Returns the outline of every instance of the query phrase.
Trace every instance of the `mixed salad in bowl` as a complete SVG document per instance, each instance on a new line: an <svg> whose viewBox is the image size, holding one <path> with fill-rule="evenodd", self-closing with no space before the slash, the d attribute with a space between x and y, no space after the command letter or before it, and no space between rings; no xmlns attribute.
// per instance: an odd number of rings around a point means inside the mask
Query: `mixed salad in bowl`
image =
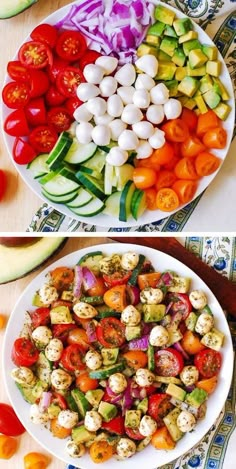
<svg viewBox="0 0 236 469"><path fill-rule="evenodd" d="M203 177L207 182L219 168L229 145L229 136L224 124L231 112L230 95L221 77L223 64L215 46L200 42L198 29L189 18L180 15L172 8L144 0L134 0L128 4L117 0L106 2L101 1L77 2L68 8L64 17L54 24L44 23L39 25L31 32L29 40L20 47L16 60L9 62L7 69L9 77L2 93L3 101L8 110L4 123L4 131L15 140L11 142L13 159L17 165L26 165L45 198L53 203L60 204L79 217L90 217L103 214L125 223L140 219L147 210L153 211L172 212L193 199L200 191Z"/></svg>
<svg viewBox="0 0 236 469"><path fill-rule="evenodd" d="M205 416L208 398L215 390L223 361L221 350L225 336L216 326L213 312L209 306L207 296L204 291L191 288L191 279L170 270L162 272L155 270L150 260L144 255L133 250L125 251L121 254L104 255L102 251L93 251L83 256L74 267L59 265L49 271L44 281L35 292L30 310L26 314L26 321L22 330L12 347L11 358L15 366L10 374L23 397L30 405L29 412L31 423L47 427L55 438L66 439L63 450L72 458L80 458L87 450L94 463L103 463L113 457L124 460L145 449L149 444L158 450L174 450L186 433L191 432Z"/></svg>

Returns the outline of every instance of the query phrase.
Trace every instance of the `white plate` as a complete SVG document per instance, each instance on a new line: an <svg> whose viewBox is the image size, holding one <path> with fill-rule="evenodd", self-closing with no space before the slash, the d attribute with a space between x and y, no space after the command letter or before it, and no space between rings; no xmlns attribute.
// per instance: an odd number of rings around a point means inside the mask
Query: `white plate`
<svg viewBox="0 0 236 469"><path fill-rule="evenodd" d="M176 212L177 210L170 212L164 212L159 210L153 211L146 210L144 214L136 222L132 217L126 222L122 222L114 217L108 216L101 213L93 217L82 217L75 214L62 204L57 204L50 201L42 195L40 184L33 177L30 171L24 166L15 164L12 158L12 150L14 138L4 133L5 142L12 160L15 165L16 169L29 187L43 200L60 212L72 218L82 222L104 227L113 227L111 228L121 227L138 226L158 221ZM226 66L222 57L218 51L222 66L222 73L221 77L225 86L231 97L229 103L232 108L231 112L224 125L228 136L228 140L226 148L222 150L213 150L215 154L224 160L228 152L232 136L234 125L234 104L232 83ZM46 23L54 24L60 20L70 9L72 4L69 4L50 15L41 22ZM209 176L202 178L200 182L196 193L193 200L205 190L214 178L217 172ZM205 44L214 45L214 44L207 34L191 19L194 24L195 29L198 33L200 42ZM2 123L11 111L4 104L2 107ZM174 11L179 18L186 17L183 13L168 5L168 8ZM156 0L152 0L154 4L162 4ZM76 0L75 4L79 4L80 0ZM24 42L30 40L29 35ZM186 204L179 207L178 210L184 207ZM5 82L9 82L8 77Z"/></svg>
<svg viewBox="0 0 236 469"><path fill-rule="evenodd" d="M10 401L23 424L35 440L56 457L70 464L77 464L84 469L96 469L98 466L92 462L88 454L78 460L69 457L64 451L65 441L54 438L51 433L42 426L35 425L30 422L29 413L30 405L24 401L13 380L10 376L11 371L14 367L10 357L10 353L14 340L19 336L23 323L24 311L32 310L31 301L34 294L45 281L45 275L51 270L58 266L65 265L70 267L74 266L83 255L89 252L99 250L108 255L115 253L122 253L132 250L138 253L142 253L152 261L154 267L159 271L172 270L183 276L192 278L191 289L201 289L206 293L209 305L213 312L215 319L216 327L225 334L225 341L222 349L223 361L217 388L208 401L206 418L198 423L194 431L186 435L177 444L173 451L157 451L151 445L142 452L127 460L122 462L112 459L102 465L107 468L120 469L121 465L123 469L136 469L137 465L149 469L166 464L190 450L206 433L215 422L226 400L231 381L233 364L233 354L232 343L229 328L221 307L213 294L207 286L193 271L177 260L161 252L146 247L127 244L105 244L83 249L70 254L57 261L48 267L33 280L22 294L11 315L5 335L3 350L3 362L4 378Z"/></svg>

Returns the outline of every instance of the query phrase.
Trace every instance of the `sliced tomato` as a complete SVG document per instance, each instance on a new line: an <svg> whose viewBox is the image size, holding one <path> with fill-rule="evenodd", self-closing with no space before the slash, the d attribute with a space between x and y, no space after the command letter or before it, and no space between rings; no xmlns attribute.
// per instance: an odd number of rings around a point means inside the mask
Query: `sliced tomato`
<svg viewBox="0 0 236 469"><path fill-rule="evenodd" d="M86 365L83 361L84 353L84 348L82 347L78 344L70 344L70 345L66 347L63 351L60 361L61 364L66 370L74 372L75 371L82 370L86 369Z"/></svg>
<svg viewBox="0 0 236 469"><path fill-rule="evenodd" d="M39 153L47 153L51 151L55 144L58 138L57 133L52 129L48 126L36 126L32 131L29 136L29 141L33 148Z"/></svg>
<svg viewBox="0 0 236 469"><path fill-rule="evenodd" d="M69 30L61 33L57 40L56 47L56 51L59 57L70 62L74 62L81 58L84 54L87 48L86 40L82 34L77 31L69 31Z"/></svg>
<svg viewBox="0 0 236 469"><path fill-rule="evenodd" d="M182 371L184 364L184 362L182 354L176 350L172 348L165 348L167 349L162 349L157 351L155 354L155 368L157 375L164 376L171 376L175 377L176 376Z"/></svg>
<svg viewBox="0 0 236 469"><path fill-rule="evenodd" d="M16 163L21 164L27 164L31 162L36 156L36 153L33 147L27 142L21 138L16 138L14 143L13 150L13 158Z"/></svg>
<svg viewBox="0 0 236 469"><path fill-rule="evenodd" d="M66 99L66 97L60 93L56 87L57 86L51 85L48 90L45 96L45 99L48 106L58 106L62 104Z"/></svg>
<svg viewBox="0 0 236 469"><path fill-rule="evenodd" d="M82 71L86 65L90 64L95 62L97 58L101 56L102 54L94 50L90 49L88 50L87 50L85 54L80 58L79 62L79 66Z"/></svg>
<svg viewBox="0 0 236 469"><path fill-rule="evenodd" d="M191 132L195 132L197 127L198 119L198 118L195 112L185 107L183 107L181 116L181 120L186 124L190 131Z"/></svg>
<svg viewBox="0 0 236 469"><path fill-rule="evenodd" d="M69 62L62 59L54 56L52 65L47 67L47 71L48 75L49 78L52 83L55 83L56 81L57 76L60 71L68 67L69 66Z"/></svg>
<svg viewBox="0 0 236 469"><path fill-rule="evenodd" d="M85 81L82 73L80 69L78 68L72 67L68 67L58 72L56 80L56 85L61 94L62 94L67 97L77 97L76 92L78 87L80 83Z"/></svg>
<svg viewBox="0 0 236 469"><path fill-rule="evenodd" d="M205 349L197 353L194 358L194 364L197 368L201 376L207 379L211 378L219 373L221 367L222 359L221 353L212 349L206 348Z"/></svg>
<svg viewBox="0 0 236 469"><path fill-rule="evenodd" d="M173 407L170 401L170 396L164 393L157 393L159 394L154 394L149 397L148 400L148 414L157 422L158 426L159 427L163 425L163 419Z"/></svg>
<svg viewBox="0 0 236 469"><path fill-rule="evenodd" d="M1 433L8 436L18 436L22 434L26 431L15 413L14 409L9 405L5 403L0 403L0 433Z"/></svg>
<svg viewBox="0 0 236 469"><path fill-rule="evenodd" d="M66 100L65 105L67 110L73 119L74 119L74 115L73 117L75 110L84 102L80 101L77 97L71 97Z"/></svg>
<svg viewBox="0 0 236 469"><path fill-rule="evenodd" d="M105 275L104 273L103 278L104 280L106 285L109 287L113 287L119 285L127 284L127 283L131 276L131 271L128 272L124 271L117 271L112 274L109 275Z"/></svg>
<svg viewBox="0 0 236 469"><path fill-rule="evenodd" d="M156 288L159 280L161 276L161 273L159 272L149 272L151 273L147 273L138 275L138 283L140 290L144 290L142 289L149 287Z"/></svg>
<svg viewBox="0 0 236 469"><path fill-rule="evenodd" d="M28 123L32 126L37 126L46 124L47 121L45 104L44 100L42 97L38 97L29 101L25 108L25 112Z"/></svg>
<svg viewBox="0 0 236 469"><path fill-rule="evenodd" d="M125 432L129 438L133 439L134 440L141 440L145 438L140 432L138 428L135 428L125 427Z"/></svg>
<svg viewBox="0 0 236 469"><path fill-rule="evenodd" d="M30 41L24 43L21 47L18 54L20 62L27 68L32 69L40 69L45 67L49 64L52 64L52 54L51 50L47 45L42 43L38 41Z"/></svg>
<svg viewBox="0 0 236 469"><path fill-rule="evenodd" d="M72 119L68 111L62 107L53 107L48 111L47 118L48 125L52 128L58 133L68 130L72 122Z"/></svg>
<svg viewBox="0 0 236 469"><path fill-rule="evenodd" d="M32 322L32 325L33 329L39 326L49 324L50 320L50 309L46 307L41 307L39 308L38 308L34 311L30 313L30 317Z"/></svg>
<svg viewBox="0 0 236 469"><path fill-rule="evenodd" d="M177 293L167 293L165 300L169 306L171 302L171 305L168 311L174 314L175 313L181 313L182 320L185 320L188 316L192 310L192 306L190 302L189 298L187 294Z"/></svg>
<svg viewBox="0 0 236 469"><path fill-rule="evenodd" d="M67 403L64 397L59 393L55 391L53 393L52 399L52 403L59 406L62 410L66 410L68 407Z"/></svg>
<svg viewBox="0 0 236 469"><path fill-rule="evenodd" d="M52 325L52 329L53 337L62 340L62 342L65 342L67 339L70 331L77 328L77 325L75 324L55 324L57 325Z"/></svg>
<svg viewBox="0 0 236 469"><path fill-rule="evenodd" d="M125 340L125 327L118 318L111 317L103 318L100 322L96 330L98 341L105 347L110 348L119 347L124 344Z"/></svg>
<svg viewBox="0 0 236 469"><path fill-rule="evenodd" d="M108 422L103 421L102 423L102 427L101 428L106 430L112 433L119 435L123 435L125 432L124 421L124 417L120 415L117 416Z"/></svg>
<svg viewBox="0 0 236 469"><path fill-rule="evenodd" d="M98 296L103 296L104 294L107 290L107 286L105 284L105 280L102 278L104 277L96 277L96 283L95 281L94 286L87 290L87 292L86 292L89 297Z"/></svg>
<svg viewBox="0 0 236 469"><path fill-rule="evenodd" d="M8 134L16 137L25 136L29 135L29 129L27 121L24 110L22 109L17 109L8 115L4 123L4 131Z"/></svg>
<svg viewBox="0 0 236 469"><path fill-rule="evenodd" d="M29 71L30 77L30 82L29 80L30 86L30 94L31 98L34 98L42 96L46 93L49 87L49 79L47 75L44 71L40 70L31 70Z"/></svg>
<svg viewBox="0 0 236 469"><path fill-rule="evenodd" d="M45 23L39 25L34 28L30 35L33 40L36 41L42 42L46 44L52 48L55 46L57 39L58 35L58 31L57 28L49 24Z"/></svg>
<svg viewBox="0 0 236 469"><path fill-rule="evenodd" d="M18 82L14 81L7 84L3 89L2 94L2 98L5 105L12 109L20 109L24 107L27 103L29 101L30 93L30 89L28 84L24 82Z"/></svg>
<svg viewBox="0 0 236 469"><path fill-rule="evenodd" d="M23 65L22 64L19 60L14 60L16 61L12 61L8 62L7 67L7 72L10 77L14 80L19 81L24 81L28 82L30 78L29 70Z"/></svg>
<svg viewBox="0 0 236 469"><path fill-rule="evenodd" d="M37 361L39 356L39 352L32 342L28 339L21 337L23 338L20 338L16 339L13 345L11 356L13 363L17 366L24 366L28 367L32 365Z"/></svg>

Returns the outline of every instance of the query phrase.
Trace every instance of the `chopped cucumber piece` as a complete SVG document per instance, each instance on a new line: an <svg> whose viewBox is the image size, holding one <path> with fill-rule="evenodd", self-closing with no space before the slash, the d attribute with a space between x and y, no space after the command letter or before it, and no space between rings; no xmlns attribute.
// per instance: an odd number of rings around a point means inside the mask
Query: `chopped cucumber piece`
<svg viewBox="0 0 236 469"><path fill-rule="evenodd" d="M80 207L69 207L71 211L81 216L88 217L93 216L99 213L103 210L105 205L104 204L101 200L97 198L93 198L92 200L85 205L84 205Z"/></svg>
<svg viewBox="0 0 236 469"><path fill-rule="evenodd" d="M44 190L44 187L42 190L42 194L49 200L56 203L65 203L69 202L73 200L77 197L78 192L77 189L74 191L68 194L55 196L51 194Z"/></svg>
<svg viewBox="0 0 236 469"><path fill-rule="evenodd" d="M60 167L61 163L64 159L72 144L72 138L68 132L62 132L62 133L51 151L46 162L51 170L54 170Z"/></svg>
<svg viewBox="0 0 236 469"><path fill-rule="evenodd" d="M93 198L93 196L87 191L83 188L81 186L77 192L77 194L76 198L75 198L66 204L68 207L69 208L75 208L83 206L90 202Z"/></svg>
<svg viewBox="0 0 236 469"><path fill-rule="evenodd" d="M120 201L119 221L127 221L131 213L131 202L133 194L135 190L135 185L130 179L126 184L121 194Z"/></svg>
<svg viewBox="0 0 236 469"><path fill-rule="evenodd" d="M27 165L27 169L30 169L32 172L34 176L34 178L37 178L49 173L50 170L46 162L48 158L49 155L45 153L39 155L32 161Z"/></svg>
<svg viewBox="0 0 236 469"><path fill-rule="evenodd" d="M104 214L119 218L118 217L119 215L120 200L121 194L121 192L116 191L118 192L115 192L108 197L105 202L105 207L103 211Z"/></svg>
<svg viewBox="0 0 236 469"><path fill-rule="evenodd" d="M88 160L89 159L95 154L97 147L93 142L92 142L88 144L83 144L79 143L76 137L73 140L72 144L64 159L67 163L69 163L73 165L76 165Z"/></svg>

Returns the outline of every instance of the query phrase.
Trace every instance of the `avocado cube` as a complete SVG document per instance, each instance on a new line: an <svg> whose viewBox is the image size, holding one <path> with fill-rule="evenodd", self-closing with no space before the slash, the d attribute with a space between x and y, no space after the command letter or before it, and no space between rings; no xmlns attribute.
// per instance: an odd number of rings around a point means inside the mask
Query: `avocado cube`
<svg viewBox="0 0 236 469"><path fill-rule="evenodd" d="M207 56L200 50L202 49L192 49L189 53L189 63L191 68L195 68L200 67L206 63L208 59L207 60Z"/></svg>
<svg viewBox="0 0 236 469"><path fill-rule="evenodd" d="M206 105L202 96L200 95L201 96L197 96L195 97L194 95L194 99L199 110L201 114L207 113L208 109Z"/></svg>
<svg viewBox="0 0 236 469"><path fill-rule="evenodd" d="M188 98L184 105L184 107L189 108L187 109L193 110L196 106L196 104L195 99L191 98Z"/></svg>
<svg viewBox="0 0 236 469"><path fill-rule="evenodd" d="M184 53L182 48L178 47L174 52L173 57L172 55L172 60L174 63L180 67L184 66L186 58L186 57Z"/></svg>
<svg viewBox="0 0 236 469"><path fill-rule="evenodd" d="M180 341L181 340L183 336L180 330L179 329L168 327L170 328L167 328L169 336L169 338L167 346L169 347L175 343Z"/></svg>
<svg viewBox="0 0 236 469"><path fill-rule="evenodd" d="M161 42L160 46L160 50L161 50L167 54L172 57L174 54L176 47L177 49L178 43L178 42L176 38L170 37L164 37Z"/></svg>
<svg viewBox="0 0 236 469"><path fill-rule="evenodd" d="M162 320L165 314L166 310L166 306L163 304L156 304L158 305L152 304L144 304L143 306L144 318L144 322L157 322Z"/></svg>
<svg viewBox="0 0 236 469"><path fill-rule="evenodd" d="M188 330L193 331L195 330L195 327L197 320L198 317L197 316L194 312L190 312L189 316L185 319L185 324Z"/></svg>
<svg viewBox="0 0 236 469"><path fill-rule="evenodd" d="M160 35L161 37L164 31L166 26L163 22L157 21L155 23L148 28L147 35L154 35L159 37Z"/></svg>
<svg viewBox="0 0 236 469"><path fill-rule="evenodd" d="M202 94L203 94L208 91L213 87L213 81L210 75L207 74L201 78L200 81L200 85L199 89Z"/></svg>
<svg viewBox="0 0 236 469"><path fill-rule="evenodd" d="M71 436L72 436L72 440L77 444L88 442L88 441L93 439L96 435L96 433L91 432L86 429L84 425L81 425L83 426L73 428Z"/></svg>
<svg viewBox="0 0 236 469"><path fill-rule="evenodd" d="M184 390L180 387L174 384L170 383L169 382L167 389L166 388L166 393L179 400L184 401L186 395L186 391Z"/></svg>
<svg viewBox="0 0 236 469"><path fill-rule="evenodd" d="M189 31L189 32L179 37L179 44L183 44L185 42L189 41L193 39L197 39L198 37L198 33L195 31Z"/></svg>
<svg viewBox="0 0 236 469"><path fill-rule="evenodd" d="M113 364L116 363L118 356L119 352L119 348L111 348L113 349L107 348L102 348L101 351L102 358L103 360L103 364L104 366L108 366Z"/></svg>
<svg viewBox="0 0 236 469"><path fill-rule="evenodd" d="M197 49L201 49L201 45L198 39L193 39L188 41L187 41L183 43L183 50L186 56L188 56L191 50Z"/></svg>
<svg viewBox="0 0 236 469"><path fill-rule="evenodd" d="M61 411L61 410L60 406L59 406L55 404L50 404L47 410L47 414L48 413L50 419L54 419L58 417L58 416Z"/></svg>
<svg viewBox="0 0 236 469"><path fill-rule="evenodd" d="M213 110L218 117L222 120L226 120L231 110L231 108L228 104L221 102L213 109Z"/></svg>
<svg viewBox="0 0 236 469"><path fill-rule="evenodd" d="M67 301L73 301L74 299L74 295L72 291L68 291L64 290L61 295L61 299Z"/></svg>
<svg viewBox="0 0 236 469"><path fill-rule="evenodd" d="M208 393L204 390L199 388L195 388L191 393L187 394L186 399L185 397L185 402L194 407L200 407L201 404L207 399L208 395Z"/></svg>
<svg viewBox="0 0 236 469"><path fill-rule="evenodd" d="M77 389L73 389L71 392L71 394L78 408L80 415L84 418L87 411L90 410L90 405L87 399L86 398L84 393Z"/></svg>
<svg viewBox="0 0 236 469"><path fill-rule="evenodd" d="M188 18L180 18L182 19L177 19L173 22L173 26L177 35L180 36L187 34L189 31L193 29L192 23L190 19Z"/></svg>
<svg viewBox="0 0 236 469"><path fill-rule="evenodd" d="M171 10L161 5L158 5L155 9L154 15L156 20L160 21L166 25L172 25L175 17L175 13Z"/></svg>
<svg viewBox="0 0 236 469"><path fill-rule="evenodd" d="M138 326L126 326L125 329L125 336L127 341L128 341L141 337L141 326L137 325Z"/></svg>
<svg viewBox="0 0 236 469"><path fill-rule="evenodd" d="M188 61L187 66L187 75L190 76L204 76L206 73L206 66L204 65L198 68L192 68Z"/></svg>
<svg viewBox="0 0 236 469"><path fill-rule="evenodd" d="M207 56L209 60L215 60L217 59L218 51L216 47L217 46L203 45L202 44L202 49L203 53Z"/></svg>
<svg viewBox="0 0 236 469"><path fill-rule="evenodd" d="M169 80L171 81L166 81L165 84L166 86L169 90L169 97L174 97L178 95L178 81L176 80Z"/></svg>
<svg viewBox="0 0 236 469"><path fill-rule="evenodd" d="M179 67L176 69L175 78L178 81L180 81L187 76L187 68L185 67Z"/></svg>
<svg viewBox="0 0 236 469"><path fill-rule="evenodd" d="M138 47L137 52L137 56L140 57L144 56L144 55L148 54L155 55L153 56L157 57L157 51L156 47L154 47L148 44L143 43Z"/></svg>
<svg viewBox="0 0 236 469"><path fill-rule="evenodd" d="M175 442L181 439L184 434L178 427L177 424L177 419L181 411L181 410L176 407L174 409L165 416L163 420L172 438Z"/></svg>
<svg viewBox="0 0 236 469"><path fill-rule="evenodd" d="M168 292L175 292L182 293L186 293L188 292L190 287L191 279L187 277L182 277L175 275L174 274L172 280L172 284L169 288L168 286Z"/></svg>
<svg viewBox="0 0 236 469"><path fill-rule="evenodd" d="M39 293L35 293L35 294L32 301L32 306L38 307L36 308L42 307L44 306L43 302L41 300Z"/></svg>
<svg viewBox="0 0 236 469"><path fill-rule="evenodd" d="M206 73L215 77L218 77L220 75L221 71L221 66L222 66L221 62L217 60L213 61L211 61L209 60L206 64Z"/></svg>
<svg viewBox="0 0 236 469"><path fill-rule="evenodd" d="M97 408L100 402L101 401L104 394L104 391L101 389L97 389L93 390L90 390L86 392L85 396L87 400L92 406Z"/></svg>
<svg viewBox="0 0 236 469"><path fill-rule="evenodd" d="M199 82L195 78L187 76L179 83L178 88L178 90L185 95L189 97L192 97L196 92L199 86Z"/></svg>
<svg viewBox="0 0 236 469"><path fill-rule="evenodd" d="M171 62L165 61L159 61L158 69L158 73L155 78L157 80L164 80L164 81L168 80L172 80L174 77L176 69L177 68L175 64Z"/></svg>
<svg viewBox="0 0 236 469"><path fill-rule="evenodd" d="M183 108L184 106L185 108L185 103L187 102L188 98L187 96L181 96L177 98L179 99L178 100L181 102Z"/></svg>
<svg viewBox="0 0 236 469"><path fill-rule="evenodd" d="M221 97L222 100L225 101L229 100L230 98L230 96L227 91L225 87L221 81L218 77L213 77L213 80L214 86L218 87L215 89Z"/></svg>
<svg viewBox="0 0 236 469"><path fill-rule="evenodd" d="M125 413L125 427L132 428L138 428L140 424L141 416L141 410L127 410Z"/></svg>
<svg viewBox="0 0 236 469"><path fill-rule="evenodd" d="M214 328L213 329L203 336L201 340L201 343L207 347L208 347L214 350L219 351L223 344L224 338L224 334L220 331Z"/></svg>
<svg viewBox="0 0 236 469"><path fill-rule="evenodd" d="M145 42L150 45L152 46L159 47L160 43L160 37L157 36L153 34L148 34L146 37Z"/></svg>
<svg viewBox="0 0 236 469"><path fill-rule="evenodd" d="M139 403L137 407L137 409L141 411L144 414L146 414L148 410L148 399L147 397L145 398L141 401Z"/></svg>
<svg viewBox="0 0 236 469"><path fill-rule="evenodd" d="M109 422L111 420L116 416L117 412L117 407L114 405L104 401L101 401L98 408L98 411L102 417L105 422Z"/></svg>
<svg viewBox="0 0 236 469"><path fill-rule="evenodd" d="M71 315L69 307L65 306L58 306L53 308L52 308L50 312L50 316L51 324L69 324L73 322L73 319Z"/></svg>
<svg viewBox="0 0 236 469"><path fill-rule="evenodd" d="M177 38L177 35L173 27L168 25L167 24L164 31L164 35L172 37Z"/></svg>
<svg viewBox="0 0 236 469"><path fill-rule="evenodd" d="M221 99L218 93L217 93L212 89L210 89L210 90L203 94L203 96L204 100L210 109L214 109L220 103Z"/></svg>
<svg viewBox="0 0 236 469"><path fill-rule="evenodd" d="M158 49L157 56L158 60L161 61L167 61L167 62L172 60L172 59L169 55L162 51L163 50Z"/></svg>

